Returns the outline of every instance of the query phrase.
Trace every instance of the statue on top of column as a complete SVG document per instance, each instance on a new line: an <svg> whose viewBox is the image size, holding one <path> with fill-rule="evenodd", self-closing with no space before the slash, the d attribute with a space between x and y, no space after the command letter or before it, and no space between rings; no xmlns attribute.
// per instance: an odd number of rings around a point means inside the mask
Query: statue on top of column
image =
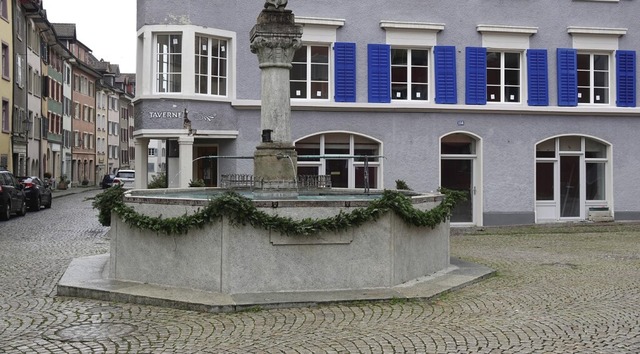
<svg viewBox="0 0 640 354"><path fill-rule="evenodd" d="M265 3L264 8L267 9L275 9L284 10L287 4L288 0L266 0Z"/></svg>

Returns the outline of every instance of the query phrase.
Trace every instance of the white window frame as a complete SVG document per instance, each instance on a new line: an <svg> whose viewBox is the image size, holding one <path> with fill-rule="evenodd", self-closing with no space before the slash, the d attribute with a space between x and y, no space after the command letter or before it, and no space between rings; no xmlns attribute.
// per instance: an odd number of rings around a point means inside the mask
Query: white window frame
<svg viewBox="0 0 640 354"><path fill-rule="evenodd" d="M530 47L530 37L538 32L538 27L518 26L511 26L487 24L480 24L475 28L482 36L482 47L486 48L488 54L491 52L498 52L502 54L502 63L504 62L504 53L518 53L520 66L519 85L519 101L513 101L506 100L504 76L504 64L501 65L501 80L500 87L501 97L500 101L492 101L487 96L487 104L499 104L522 105L526 104L527 90L527 71L526 52ZM490 86L487 81L487 91ZM487 72L490 67L487 66Z"/></svg>
<svg viewBox="0 0 640 354"><path fill-rule="evenodd" d="M433 61L432 48L416 48L418 47L411 48L391 46L391 97L392 101L410 101L427 102L432 101L432 98L434 90L432 89L434 72L433 65ZM412 61L412 52L415 51L427 51L427 79L426 83L415 83L412 75L414 67L424 67L414 65ZM406 51L407 55L407 61L406 65L393 64L393 50L399 50ZM397 68L406 66L407 70L406 77L406 81L393 81L393 70L395 66ZM414 95L413 88L414 84L426 85L427 89L427 97L425 98L418 97ZM402 98L395 94L394 93L394 84L406 85L406 97Z"/></svg>
<svg viewBox="0 0 640 354"><path fill-rule="evenodd" d="M613 81L612 77L613 65L613 53L601 52L578 51L577 55L578 57L588 55L589 57L589 68L586 70L580 68L578 63L577 73L578 80L578 105L612 105L612 99L614 95L612 91ZM606 71L607 78L605 84L607 86L596 86L595 78L596 72L605 72L605 71L595 69L595 56L602 56L607 57L607 67ZM580 72L588 72L589 78L589 86L580 86ZM597 97L596 92L597 89L602 89L607 90L605 102L596 102ZM589 102L581 102L583 98L582 96L581 89L589 89Z"/></svg>
<svg viewBox="0 0 640 354"><path fill-rule="evenodd" d="M406 99L398 98L397 95L393 95L393 89L391 98L393 102L433 102L435 95L434 75L435 77L433 49L437 44L437 34L446 28L444 24L438 23L410 22L386 20L380 22L380 27L385 30L386 36L386 43L390 45L392 49L408 50L407 91ZM413 97L411 87L412 83L411 76L411 61L410 50L428 50L428 55L427 100ZM393 63L391 63L391 71L393 68Z"/></svg>
<svg viewBox="0 0 640 354"><path fill-rule="evenodd" d="M614 106L616 99L616 87L615 56L613 55L619 47L619 38L627 33L627 28L590 27L570 26L567 29L567 33L571 35L573 48L577 50L578 54L583 54L608 55L609 59L609 68L608 87L609 91L607 103L594 103L592 94L589 103L585 103L577 102L580 105ZM592 80L590 85L591 87L590 91L593 92L594 81ZM593 73L591 77L593 80Z"/></svg>
<svg viewBox="0 0 640 354"><path fill-rule="evenodd" d="M500 63L498 68L490 68L488 64L488 58L487 59L487 95L489 95L489 87L499 87L500 95L500 100L493 100L487 97L487 103L490 104L494 103L513 104L520 104L523 100L523 93L524 89L523 85L524 79L524 72L523 72L525 64L524 59L524 53L516 50L499 50L487 49L487 57L492 53L500 53ZM518 60L519 64L518 71L518 85L508 85L506 82L506 74L508 70L515 70L512 68L506 68L505 61L506 63L506 54L516 54L519 56ZM507 87L518 87L518 100L506 100L507 93L506 91ZM500 81L497 85L489 83L489 70L496 70L500 72Z"/></svg>
<svg viewBox="0 0 640 354"><path fill-rule="evenodd" d="M137 54L139 58L136 93L141 98L174 98L178 95L184 99L193 99L209 101L219 101L230 102L235 99L236 75L236 33L231 31L192 25L146 25L138 30L138 43ZM227 96L195 94L195 39L196 35L208 37L213 37L227 41ZM157 55L156 50L157 36L165 34L180 34L182 38L182 50L181 87L180 92L158 92L156 87L157 79Z"/></svg>
<svg viewBox="0 0 640 354"><path fill-rule="evenodd" d="M290 84L297 83L304 83L306 95L298 94L298 91L294 92L291 92L291 99L298 100L322 100L329 101L333 96L333 92L332 87L334 83L332 79L333 73L333 53L330 44L324 44L304 43L298 51L306 50L306 60L304 64L306 68L306 72L304 80L296 80L290 79ZM316 62L312 62L312 56L313 48L325 48L327 51L327 63ZM314 67L323 67L327 66L327 81L317 80L312 80ZM326 83L327 87L326 92L326 97L320 97L316 94L322 91L313 90L314 83ZM303 62L295 62L291 63L295 66Z"/></svg>
<svg viewBox="0 0 640 354"><path fill-rule="evenodd" d="M198 68L196 66L194 73L194 79L196 82L194 85L194 90L196 91L198 77L199 78L206 81L206 92L197 92L195 94L216 96L223 97L227 97L228 93L228 78L229 64L228 51L229 47L227 39L213 36L196 33L196 38L207 41L207 55L202 55L198 49L195 55L196 60L194 61L199 62L196 58L201 57L206 59L206 73L204 74L197 72ZM215 80L217 84L217 93L213 94L212 81ZM219 49L217 53L212 52L215 47L213 45L213 41L218 41L219 43L217 47ZM215 58L217 65L215 72L212 62ZM222 62L224 62L224 73L219 69L222 67ZM224 85L220 85L222 81L224 81ZM213 74L217 71L217 75ZM219 93L223 90L223 94Z"/></svg>
<svg viewBox="0 0 640 354"><path fill-rule="evenodd" d="M293 91L291 95L292 100L297 101L309 100L318 101L334 101L334 58L333 45L337 40L337 29L345 25L345 19L296 16L295 20L297 24L303 26L302 42L304 46L307 46L307 59L306 90L307 94L303 97L298 97ZM328 57L327 98L320 98L311 90L311 75L312 67L310 51L312 46L328 48Z"/></svg>
<svg viewBox="0 0 640 354"><path fill-rule="evenodd" d="M181 33L159 33L154 36L154 46L156 49L154 52L154 89L156 93L172 94L181 93L183 89L184 66L186 53L184 46L184 35ZM166 52L159 52L158 49L159 45L158 40L160 36L167 36L170 43ZM166 68L159 68L160 57L166 57L164 61ZM173 63L173 59L179 57L180 59L180 67L175 67ZM175 84L173 77L179 78L180 84L175 90L172 89ZM172 51L172 46L177 44L179 40L179 51ZM161 83L165 83L167 87L164 89L160 89ZM165 77L164 81L161 77Z"/></svg>

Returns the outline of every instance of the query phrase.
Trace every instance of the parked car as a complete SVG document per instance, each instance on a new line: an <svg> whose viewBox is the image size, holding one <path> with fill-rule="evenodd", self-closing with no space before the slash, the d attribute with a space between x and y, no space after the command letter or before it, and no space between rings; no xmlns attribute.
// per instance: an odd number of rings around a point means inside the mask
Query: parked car
<svg viewBox="0 0 640 354"><path fill-rule="evenodd" d="M113 185L113 181L115 176L114 174L105 174L100 184L102 189L105 189L110 187Z"/></svg>
<svg viewBox="0 0 640 354"><path fill-rule="evenodd" d="M27 211L26 197L23 186L21 185L12 173L4 169L0 169L0 220L8 220L12 214L16 214L23 217Z"/></svg>
<svg viewBox="0 0 640 354"><path fill-rule="evenodd" d="M135 182L135 170L118 170L113 180L113 185L119 185L125 189L129 189L134 188Z"/></svg>
<svg viewBox="0 0 640 354"><path fill-rule="evenodd" d="M48 209L52 207L52 191L48 182L44 182L38 177L33 176L31 177L18 177L18 181L23 185L27 204L30 210L35 211L39 211L43 206Z"/></svg>

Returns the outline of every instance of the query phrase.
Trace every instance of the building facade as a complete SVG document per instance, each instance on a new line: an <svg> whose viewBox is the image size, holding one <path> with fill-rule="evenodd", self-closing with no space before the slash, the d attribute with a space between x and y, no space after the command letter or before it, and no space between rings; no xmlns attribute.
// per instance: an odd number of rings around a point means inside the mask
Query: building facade
<svg viewBox="0 0 640 354"><path fill-rule="evenodd" d="M113 65L108 62L96 60L93 67L101 73L102 78L98 80L96 87L96 139L97 169L98 181L104 174L111 174L119 168L119 164L115 164L118 160L111 157L109 143L111 132L110 121L117 112L117 107L114 107L114 99L118 97L119 93L115 85L115 78L119 73L119 69L118 65Z"/></svg>
<svg viewBox="0 0 640 354"><path fill-rule="evenodd" d="M45 121L46 147L43 174L50 174L53 181L58 181L65 174L64 167L64 148L68 141L68 136L64 131L64 117L69 115L70 108L69 101L65 99L64 92L66 63L71 57L70 52L58 42L58 38L52 26L45 17L41 19L41 23L44 45L43 52L47 53L46 60L43 64L46 68L46 75L43 84L43 116Z"/></svg>
<svg viewBox="0 0 640 354"><path fill-rule="evenodd" d="M109 174L110 172L108 154L108 112L107 99L113 90L101 80L100 80L96 86L96 143L97 165L97 170L96 172L98 179L105 174Z"/></svg>
<svg viewBox="0 0 640 354"><path fill-rule="evenodd" d="M108 164L110 173L115 174L120 167L120 140L119 136L120 132L120 119L118 106L118 96L113 93L107 96L108 107L107 111L108 137L107 141L108 145Z"/></svg>
<svg viewBox="0 0 640 354"><path fill-rule="evenodd" d="M13 167L12 152L12 136L13 86L13 65L14 61L12 16L13 12L13 0L0 0L0 36L1 56L0 69L0 86L1 118L0 137L0 167L8 169Z"/></svg>
<svg viewBox="0 0 640 354"><path fill-rule="evenodd" d="M118 109L119 113L119 153L120 167L124 169L134 169L133 159L133 155L131 152L131 144L132 144L130 124L131 120L128 111L127 99L118 97L114 97L114 109Z"/></svg>
<svg viewBox="0 0 640 354"><path fill-rule="evenodd" d="M46 56L46 51L42 52L40 30L36 25L35 19L39 16L39 12L37 8L32 11L25 8L27 29L26 35L27 51L26 59L27 73L26 77L28 138L27 149L27 168L26 175L31 176L43 176L43 161L47 160L43 156L43 151L47 146L45 130L47 130L43 118L43 107L46 107L46 99L43 98L42 91L43 74L43 69L46 70L46 65L43 65L42 53Z"/></svg>
<svg viewBox="0 0 640 354"><path fill-rule="evenodd" d="M415 1L390 4L377 0L359 3L319 1L289 3L288 8L295 13L297 23L303 26L302 47L295 53L290 78L293 139L300 158L297 167L299 174L330 175L335 188L364 188L366 174L371 188L395 188L395 180L402 180L417 191L434 191L441 187L465 191L469 199L455 210L451 221L460 225L495 225L587 220L593 211L603 211L617 220L640 220L639 161L640 145L634 137L640 126L637 92L636 50L640 47L640 24L635 17L640 5L626 1L575 1L535 0L507 6L501 1L465 2L433 1L421 12ZM260 72L256 56L250 52L249 33L264 2L251 1L215 6L206 1L174 2L159 8L147 0L138 0L138 58L135 138L138 153L147 151L149 139L167 139L169 176L179 171L180 179L173 184L184 186L191 179L205 174L205 166L193 161L205 155L251 157L260 140ZM212 186L217 184L222 174L252 173L252 163L243 159L218 159L210 171ZM138 162L135 169L146 168L146 161ZM186 112L191 126L184 124Z"/></svg>
<svg viewBox="0 0 640 354"><path fill-rule="evenodd" d="M70 62L71 58L63 62L63 89L62 87L63 103L62 128L63 132L63 140L61 156L62 160L61 165L61 175L60 177L66 180L70 179L72 175L72 149L71 149L73 140L72 127L73 102L72 99L72 66Z"/></svg>
<svg viewBox="0 0 640 354"><path fill-rule="evenodd" d="M110 170L120 168L114 162L119 162L120 142L116 141L116 149L110 150L107 96L96 97L96 85L100 85L107 79L110 91L106 95L113 94L116 106L122 98L126 101L128 137L133 130L133 106L131 102L135 91L135 74L120 74L118 65L95 59L88 47L77 39L75 24L53 24L49 22L41 0L0 0L0 40L2 52L0 91L2 110L0 134L0 167L9 169L17 176L51 177L54 181L65 180L74 184L93 184ZM133 155L133 140L127 140L126 153ZM115 121L119 123L121 111L115 107ZM99 115L96 108L97 104L101 105Z"/></svg>
<svg viewBox="0 0 640 354"><path fill-rule="evenodd" d="M13 90L12 97L13 103L11 120L12 142L12 170L15 175L22 176L26 175L28 171L28 148L27 150L28 138L32 127L28 119L28 92L27 84L28 80L27 75L27 20L24 9L18 0L13 0L13 16L12 20L13 28L13 55L14 61L13 68Z"/></svg>
<svg viewBox="0 0 640 354"><path fill-rule="evenodd" d="M61 43L67 48L73 57L69 61L71 65L71 87L72 91L71 100L71 127L72 131L71 146L71 173L69 177L72 184L95 185L98 178L99 165L97 164L96 145L96 83L102 75L94 68L95 64L90 48L77 39L75 24L53 24L55 30Z"/></svg>

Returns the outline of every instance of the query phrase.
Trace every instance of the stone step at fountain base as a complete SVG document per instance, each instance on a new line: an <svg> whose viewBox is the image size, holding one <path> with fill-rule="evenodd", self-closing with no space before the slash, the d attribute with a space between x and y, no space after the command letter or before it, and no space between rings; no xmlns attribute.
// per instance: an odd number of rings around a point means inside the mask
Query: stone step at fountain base
<svg viewBox="0 0 640 354"><path fill-rule="evenodd" d="M402 299L433 299L440 295L465 287L494 275L495 270L481 265L451 258L450 267L434 274L397 286L386 288L347 290L286 292L227 294L127 281L121 281L108 278L109 254L77 258L73 260L57 285L57 295L137 304L175 308L186 310L218 313L240 311L248 309L268 309L275 308L308 307L334 303L360 301L396 301Z"/></svg>

